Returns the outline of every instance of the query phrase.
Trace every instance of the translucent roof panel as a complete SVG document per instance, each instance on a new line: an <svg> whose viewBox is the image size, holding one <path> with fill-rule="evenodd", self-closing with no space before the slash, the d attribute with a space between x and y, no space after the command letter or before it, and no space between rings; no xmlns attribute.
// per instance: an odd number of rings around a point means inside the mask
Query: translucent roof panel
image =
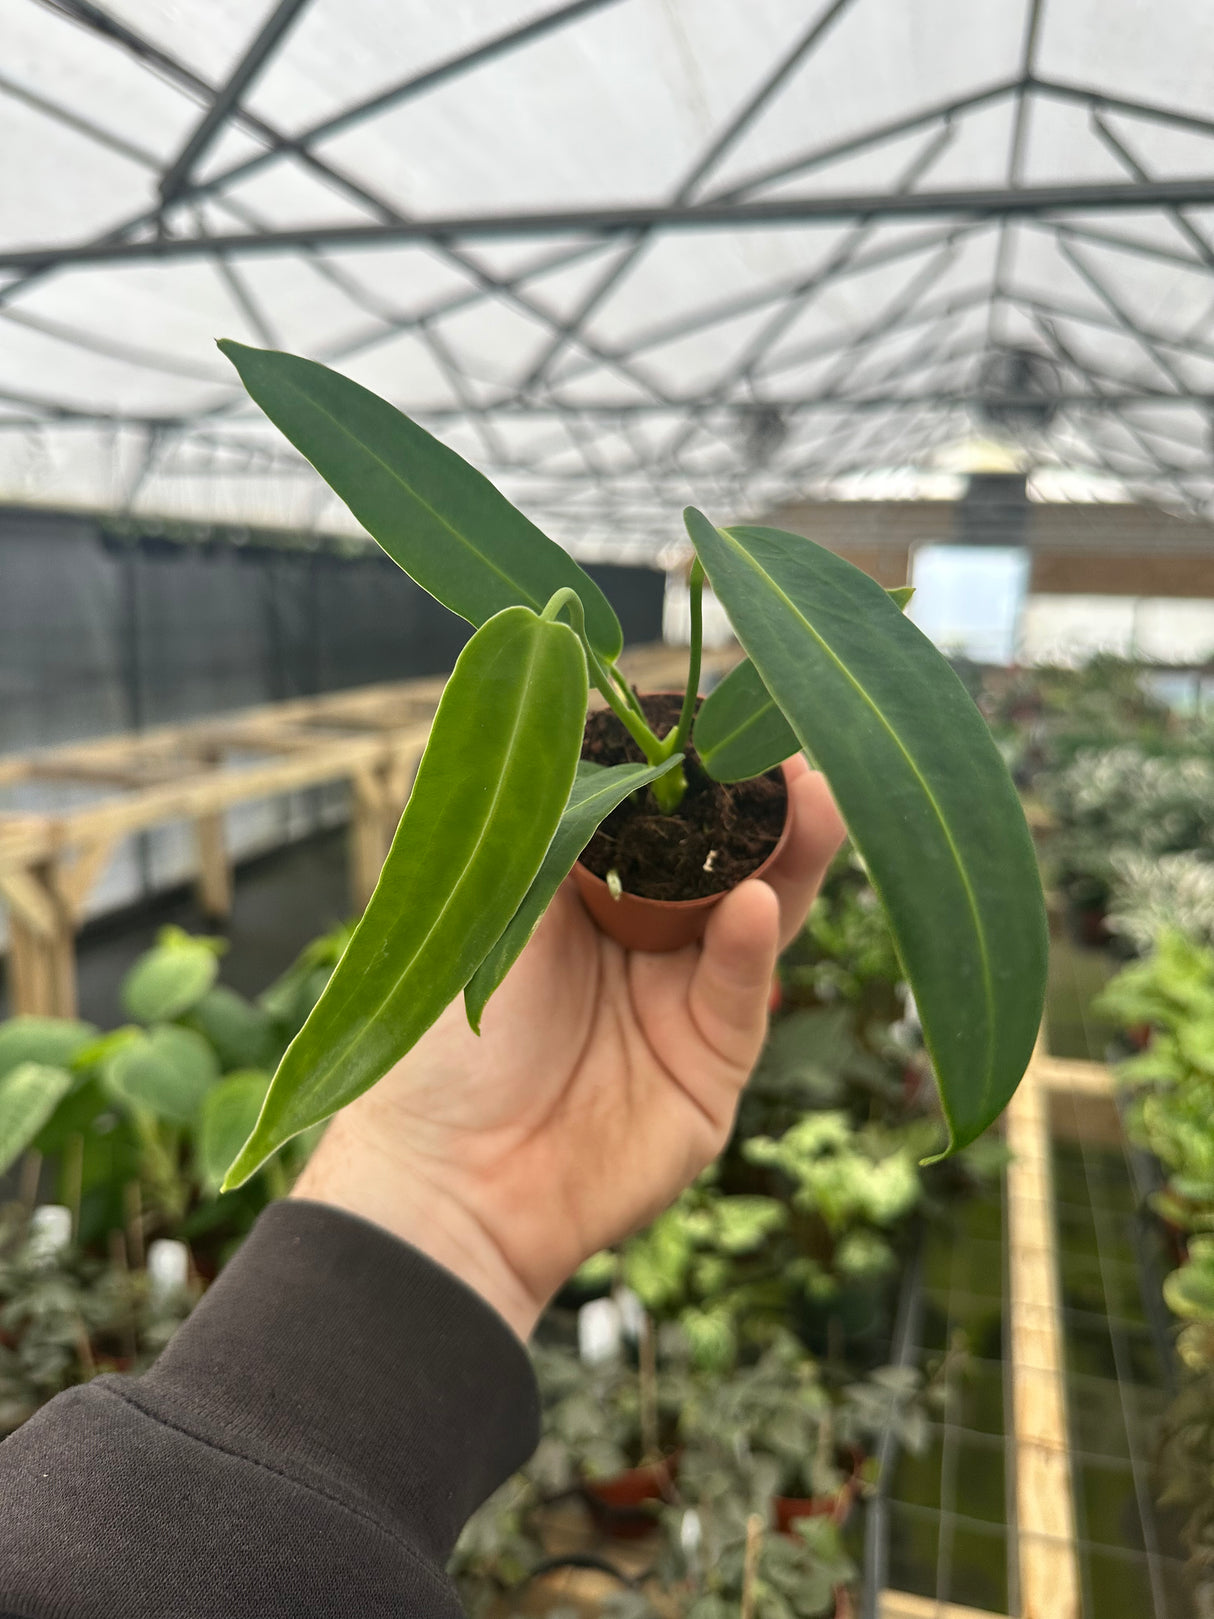
<svg viewBox="0 0 1214 1619"><path fill-rule="evenodd" d="M725 520L845 487L848 478L931 470L967 436L995 431L1020 440L1027 462L1182 509L1208 512L1214 489L1209 426L1214 386L1214 109L1209 105L1207 0L1028 0L981 6L962 0L572 0L278 0L0 0L0 500L67 503L136 514L341 530L352 520L245 400L212 340L223 335L321 358L388 396L477 463L569 547L585 555L655 555L679 534L679 507L692 498Z"/></svg>

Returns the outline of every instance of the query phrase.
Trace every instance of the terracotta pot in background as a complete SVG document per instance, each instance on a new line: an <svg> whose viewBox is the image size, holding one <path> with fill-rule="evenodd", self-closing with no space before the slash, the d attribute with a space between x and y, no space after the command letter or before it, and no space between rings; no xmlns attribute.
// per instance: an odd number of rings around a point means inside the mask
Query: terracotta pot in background
<svg viewBox="0 0 1214 1619"><path fill-rule="evenodd" d="M660 901L625 893L615 900L605 882L578 862L572 869L583 903L601 930L625 948L660 953L674 951L703 937L711 912L729 890L695 899L680 901ZM761 877L782 853L791 829L791 804L790 800L781 834L771 853L749 876Z"/></svg>
<svg viewBox="0 0 1214 1619"><path fill-rule="evenodd" d="M839 1454L840 1464L850 1466L851 1473L833 1494L806 1498L779 1496L772 1497L776 1531L787 1536L792 1532L792 1525L800 1518L830 1516L838 1526L842 1526L849 1517L861 1490L861 1472L866 1458L860 1450L851 1448Z"/></svg>
<svg viewBox="0 0 1214 1619"><path fill-rule="evenodd" d="M657 1462L636 1467L609 1478L584 1481L581 1488L583 1497L598 1528L612 1539L640 1539L654 1530L658 1504L672 1498L678 1466L677 1454Z"/></svg>

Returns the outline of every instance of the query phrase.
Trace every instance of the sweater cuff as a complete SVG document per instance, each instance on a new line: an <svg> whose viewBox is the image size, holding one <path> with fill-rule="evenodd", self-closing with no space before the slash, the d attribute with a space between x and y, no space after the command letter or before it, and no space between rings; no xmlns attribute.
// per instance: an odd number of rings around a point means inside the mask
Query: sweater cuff
<svg viewBox="0 0 1214 1619"><path fill-rule="evenodd" d="M538 1395L528 1356L514 1333L492 1308L453 1274L379 1227L328 1205L288 1199L268 1206L241 1248L148 1373L123 1390L143 1410L224 1449L240 1453L389 1525L410 1524L419 1548L444 1562L467 1518L530 1454L539 1438Z"/></svg>

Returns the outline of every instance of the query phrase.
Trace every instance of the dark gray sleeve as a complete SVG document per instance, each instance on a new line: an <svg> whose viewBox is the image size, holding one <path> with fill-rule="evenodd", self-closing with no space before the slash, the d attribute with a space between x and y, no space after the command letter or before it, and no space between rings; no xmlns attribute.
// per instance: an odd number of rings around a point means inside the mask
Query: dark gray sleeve
<svg viewBox="0 0 1214 1619"><path fill-rule="evenodd" d="M0 1445L0 1614L17 1619L333 1619L446 1619L461 1612L443 1567L466 1517L531 1454L539 1432L536 1390L525 1349L497 1314L451 1274L378 1228L317 1203L274 1203L152 1369L138 1380L106 1376L57 1397Z"/></svg>

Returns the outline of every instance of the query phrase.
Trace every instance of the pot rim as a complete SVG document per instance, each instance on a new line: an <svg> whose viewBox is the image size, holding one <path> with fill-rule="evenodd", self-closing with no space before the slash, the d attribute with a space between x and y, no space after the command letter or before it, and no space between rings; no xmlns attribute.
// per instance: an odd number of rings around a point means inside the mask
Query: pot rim
<svg viewBox="0 0 1214 1619"><path fill-rule="evenodd" d="M665 913L687 913L699 908L714 906L742 882L762 877L782 854L787 844L792 829L791 799L788 793L787 760L777 767L784 775L786 802L784 821L777 843L760 864L731 887L719 890L711 894L684 900L659 900L625 890L620 897L620 902L627 901L630 905L659 910ZM609 893L606 882L582 863L580 856L576 863L579 873L579 881L594 884L605 893Z"/></svg>

